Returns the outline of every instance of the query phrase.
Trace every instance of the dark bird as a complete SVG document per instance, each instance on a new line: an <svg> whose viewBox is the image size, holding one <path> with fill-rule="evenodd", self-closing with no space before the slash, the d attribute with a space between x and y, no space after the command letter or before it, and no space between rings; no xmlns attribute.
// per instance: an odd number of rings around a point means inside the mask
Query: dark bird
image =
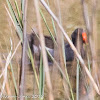
<svg viewBox="0 0 100 100"><path fill-rule="evenodd" d="M72 40L72 41L74 45L78 50L78 51L81 55L84 59L86 55L84 48L83 49L83 44L87 43L87 36L86 32L83 32L85 31L81 28L77 28L72 34L71 36ZM65 53L66 61L73 61L74 57L74 53L69 44L67 43L65 43Z"/></svg>
<svg viewBox="0 0 100 100"><path fill-rule="evenodd" d="M77 49L79 48L79 50L78 50L80 53L83 58L85 57L85 51L83 47L83 44L87 42L87 35L82 28L79 28L75 29L75 30L71 35L72 41L74 45ZM39 59L41 47L40 46L39 40L35 34L36 33L31 33L28 38L29 43L31 50L33 54L38 56ZM66 62L69 61L73 61L75 56L73 51L70 46L66 41L65 44L65 52ZM48 36L45 36L45 40L46 48L50 53L54 58L54 44L52 38ZM49 58L48 56L48 61L51 62L49 59Z"/></svg>

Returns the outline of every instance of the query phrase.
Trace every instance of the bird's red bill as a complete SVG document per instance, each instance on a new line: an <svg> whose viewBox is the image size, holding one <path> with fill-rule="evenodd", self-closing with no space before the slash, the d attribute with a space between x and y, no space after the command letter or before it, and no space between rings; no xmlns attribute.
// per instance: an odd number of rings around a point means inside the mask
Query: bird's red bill
<svg viewBox="0 0 100 100"><path fill-rule="evenodd" d="M87 43L87 36L86 32L83 32L82 34L83 42L86 43Z"/></svg>

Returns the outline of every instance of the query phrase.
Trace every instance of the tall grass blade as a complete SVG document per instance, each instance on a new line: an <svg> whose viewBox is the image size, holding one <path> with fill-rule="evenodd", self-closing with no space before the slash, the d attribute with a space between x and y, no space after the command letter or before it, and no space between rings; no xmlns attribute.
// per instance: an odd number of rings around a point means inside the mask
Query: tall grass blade
<svg viewBox="0 0 100 100"><path fill-rule="evenodd" d="M15 13L9 0L6 0L7 3L11 14L13 20L15 24L16 30L20 39L21 39L22 42L23 39L22 30L20 25L15 14Z"/></svg>
<svg viewBox="0 0 100 100"><path fill-rule="evenodd" d="M10 66L12 74L12 78L13 80L12 79L15 89L16 93L16 97L18 94L17 83L16 82L14 73L11 61L10 64Z"/></svg>
<svg viewBox="0 0 100 100"><path fill-rule="evenodd" d="M43 62L42 55L41 53L40 62L40 75L39 79L40 77L39 90L40 100L43 100L44 92L44 80L45 82L44 76L45 72L44 74Z"/></svg>
<svg viewBox="0 0 100 100"><path fill-rule="evenodd" d="M24 0L21 0L21 7L22 15L22 19L23 21L23 17L24 5Z"/></svg>
<svg viewBox="0 0 100 100"><path fill-rule="evenodd" d="M68 72L66 67L65 69L66 75L66 79L68 83L70 90L72 100L76 100L74 98L74 96L72 88L69 77Z"/></svg>
<svg viewBox="0 0 100 100"><path fill-rule="evenodd" d="M88 68L91 73L91 66L89 56L87 56L88 62Z"/></svg>
<svg viewBox="0 0 100 100"><path fill-rule="evenodd" d="M15 4L18 16L20 23L22 29L23 27L22 21L21 17L18 5L16 0L15 1L14 0Z"/></svg>
<svg viewBox="0 0 100 100"><path fill-rule="evenodd" d="M56 32L56 27L54 21L55 20L51 17L53 27L55 35L57 35ZM47 0L48 5L49 7L49 0Z"/></svg>
<svg viewBox="0 0 100 100"><path fill-rule="evenodd" d="M47 29L48 30L51 37L54 43L57 45L56 41L49 27L45 18L44 14L43 14L41 9L39 9L40 13L45 24Z"/></svg>
<svg viewBox="0 0 100 100"><path fill-rule="evenodd" d="M30 58L32 66L34 73L36 81L38 88L39 90L39 83L38 78L35 67L34 62L33 56L30 48L28 44L28 54Z"/></svg>
<svg viewBox="0 0 100 100"><path fill-rule="evenodd" d="M24 5L23 14L23 21L22 19L23 23L23 43L22 54L22 58L21 62L22 60L21 69L20 75L21 74L20 78L20 82L19 93L20 97L19 100L24 100L23 95L25 95L25 83L26 69L26 63L25 63L27 59L27 46L28 48L27 43L27 35L26 37L27 31L27 25L26 21L27 11L27 0L24 0L24 4L22 5Z"/></svg>
<svg viewBox="0 0 100 100"><path fill-rule="evenodd" d="M45 48L45 40L44 39L42 27L40 14L39 11L39 4L37 0L34 0L34 4L36 13L37 21L39 32L40 41L42 54L43 54L43 63L46 76L46 81L49 92L48 96L49 94L48 98L49 96L49 100L54 100L53 92L52 87L51 79L49 70L48 63L47 56Z"/></svg>
<svg viewBox="0 0 100 100"><path fill-rule="evenodd" d="M76 76L77 74L76 79L76 100L79 100L79 71L80 65L79 64L79 60L77 58L77 71Z"/></svg>

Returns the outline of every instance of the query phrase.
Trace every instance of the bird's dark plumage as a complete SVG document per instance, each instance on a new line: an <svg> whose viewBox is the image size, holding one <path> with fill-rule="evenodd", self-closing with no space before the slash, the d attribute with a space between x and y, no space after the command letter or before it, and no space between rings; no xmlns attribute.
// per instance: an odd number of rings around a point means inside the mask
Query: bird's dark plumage
<svg viewBox="0 0 100 100"><path fill-rule="evenodd" d="M82 37L83 29L81 28L77 28L72 34L71 36L72 40L73 43L76 48L77 48L77 44L78 42L76 41L79 41L79 43L80 51L79 51L83 58L85 56L85 52L83 46L84 41L83 41ZM40 47L39 49L40 44L38 39L36 35L33 33L29 36L29 40L28 38L29 42L29 44L32 51L32 53L36 54L35 53L36 51L34 50L38 50L39 53L40 49ZM66 62L69 61L73 61L74 57L74 53L69 44L67 43L65 43L65 52ZM49 52L50 50L51 55L54 56L54 44L52 39L50 38L52 37L46 36L45 35L45 40L46 46L48 49ZM48 58L49 63L50 61L48 56ZM79 36L79 40L78 39Z"/></svg>
<svg viewBox="0 0 100 100"><path fill-rule="evenodd" d="M74 57L74 53L69 44L67 42L65 45L65 53L66 61L73 61Z"/></svg>

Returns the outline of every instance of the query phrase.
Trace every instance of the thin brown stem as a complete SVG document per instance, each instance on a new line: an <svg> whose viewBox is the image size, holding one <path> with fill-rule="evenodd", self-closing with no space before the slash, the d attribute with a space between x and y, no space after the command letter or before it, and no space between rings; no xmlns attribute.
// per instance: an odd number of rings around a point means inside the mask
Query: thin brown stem
<svg viewBox="0 0 100 100"><path fill-rule="evenodd" d="M38 0L34 0L35 7L37 19L37 21L39 32L40 41L42 54L43 56L43 63L46 76L46 80L49 91L49 100L54 100L53 94L51 81L50 76L48 64L46 51L45 48L45 43L42 29L41 20L40 14L39 11L39 7Z"/></svg>
<svg viewBox="0 0 100 100"><path fill-rule="evenodd" d="M26 63L25 62L27 57L26 53L27 55L26 48L27 50L27 45L26 32L26 20L27 6L27 0L24 0L24 6L23 19L23 43L22 56L22 65L21 74L20 79L21 77L20 84L20 88L19 93L20 97L19 100L25 100L25 98L23 97L25 93L25 75Z"/></svg>

